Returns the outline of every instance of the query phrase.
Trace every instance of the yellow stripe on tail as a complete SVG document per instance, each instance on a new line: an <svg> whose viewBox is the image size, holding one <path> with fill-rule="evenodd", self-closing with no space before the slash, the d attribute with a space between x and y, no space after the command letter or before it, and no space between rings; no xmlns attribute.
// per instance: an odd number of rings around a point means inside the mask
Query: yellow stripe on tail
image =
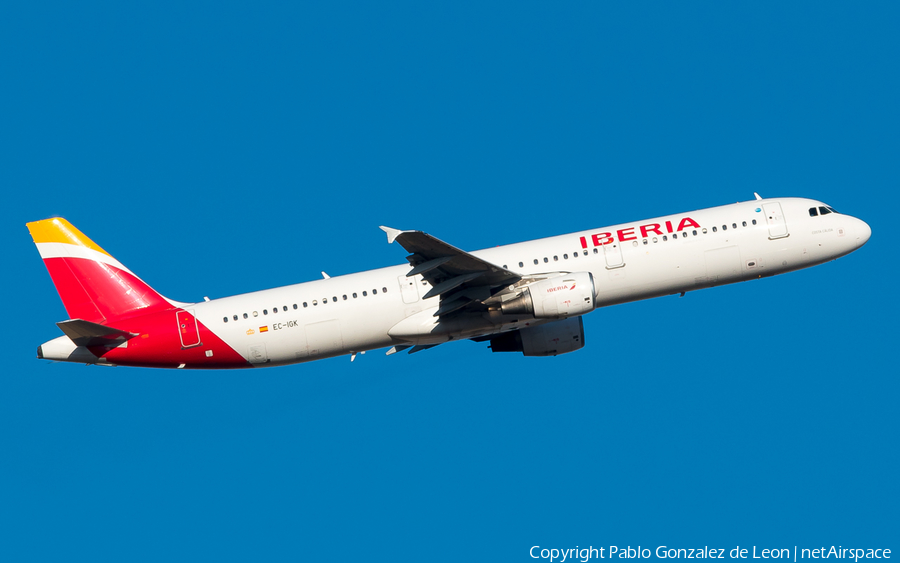
<svg viewBox="0 0 900 563"><path fill-rule="evenodd" d="M57 217L29 223L26 224L35 243L62 243L85 247L100 252L109 256L109 254L76 228L69 222L62 218Z"/></svg>

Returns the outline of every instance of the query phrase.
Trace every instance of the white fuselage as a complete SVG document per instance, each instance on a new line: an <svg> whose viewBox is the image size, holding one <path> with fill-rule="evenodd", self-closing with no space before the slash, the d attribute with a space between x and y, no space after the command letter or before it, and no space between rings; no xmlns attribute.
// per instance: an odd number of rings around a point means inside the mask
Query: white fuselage
<svg viewBox="0 0 900 563"><path fill-rule="evenodd" d="M811 266L845 255L867 242L871 231L862 220L838 213L810 217L809 209L826 205L810 199L785 198L750 201L471 252L477 257L521 275L532 276L556 272L590 272L595 283L596 305L600 307L774 275ZM440 324L434 316L440 297L422 298L431 287L421 276L406 278L410 265L400 265L209 301L186 306L202 322L253 365L280 365L398 345L433 344L503 332L543 322L501 314L499 310Z"/></svg>

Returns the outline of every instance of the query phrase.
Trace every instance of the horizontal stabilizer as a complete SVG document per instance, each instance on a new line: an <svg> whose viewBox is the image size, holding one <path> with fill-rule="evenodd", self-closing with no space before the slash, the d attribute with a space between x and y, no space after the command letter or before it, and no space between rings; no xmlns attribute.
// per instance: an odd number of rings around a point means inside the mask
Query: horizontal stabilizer
<svg viewBox="0 0 900 563"><path fill-rule="evenodd" d="M77 346L91 347L94 346L102 346L115 347L138 335L130 332L79 319L74 319L56 323L59 327L72 341Z"/></svg>

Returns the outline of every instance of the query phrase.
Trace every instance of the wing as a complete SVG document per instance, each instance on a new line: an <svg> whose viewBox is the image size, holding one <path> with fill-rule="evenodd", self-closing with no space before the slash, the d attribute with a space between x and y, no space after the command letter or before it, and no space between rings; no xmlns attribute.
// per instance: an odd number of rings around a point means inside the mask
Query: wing
<svg viewBox="0 0 900 563"><path fill-rule="evenodd" d="M396 241L411 254L406 258L412 267L407 276L422 275L433 287L422 297L425 299L440 295L440 305L434 316L444 317L466 311L472 312L486 309L482 302L497 292L521 279L520 275L472 255L421 231L403 231L382 226L381 229L387 233L389 243Z"/></svg>

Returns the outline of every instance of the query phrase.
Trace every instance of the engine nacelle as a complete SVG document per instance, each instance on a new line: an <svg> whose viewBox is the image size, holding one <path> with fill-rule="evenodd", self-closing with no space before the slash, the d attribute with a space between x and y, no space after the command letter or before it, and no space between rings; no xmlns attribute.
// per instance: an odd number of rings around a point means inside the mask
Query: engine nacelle
<svg viewBox="0 0 900 563"><path fill-rule="evenodd" d="M583 320L580 316L562 320L556 321L533 327L526 328L498 335L490 340L490 347L493 352L521 352L526 356L553 356L578 350L584 346L584 337Z"/></svg>
<svg viewBox="0 0 900 563"><path fill-rule="evenodd" d="M501 310L503 314L514 315L530 315L536 318L565 318L585 314L596 308L594 284L591 272L576 272L539 281L528 285L520 295L501 304Z"/></svg>

